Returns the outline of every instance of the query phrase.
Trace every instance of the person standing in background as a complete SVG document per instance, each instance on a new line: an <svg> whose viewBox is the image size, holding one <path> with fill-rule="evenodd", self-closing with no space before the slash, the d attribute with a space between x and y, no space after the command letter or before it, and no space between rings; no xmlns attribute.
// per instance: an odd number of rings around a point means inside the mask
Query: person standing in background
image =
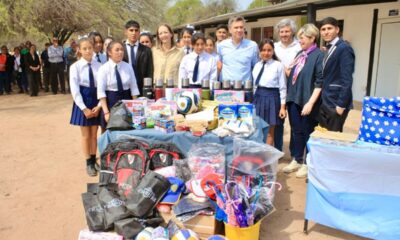
<svg viewBox="0 0 400 240"><path fill-rule="evenodd" d="M245 19L240 16L234 16L229 19L229 30L231 34L231 38L225 40L221 42L217 45L217 51L220 57L220 62L222 63L222 67L220 79L233 81L240 80L243 82L252 79L252 72L254 65L258 62L259 54L259 50L257 44L253 41L244 38L244 29Z"/></svg>
<svg viewBox="0 0 400 240"><path fill-rule="evenodd" d="M344 123L350 110L353 106L352 88L354 68L355 68L355 55L351 46L338 36L340 31L337 20L332 17L327 17L321 21L321 38L325 41L327 51L326 51L323 63L323 71L324 83L321 95L322 103L318 119L320 126L326 128L331 131L337 131L342 132Z"/></svg>
<svg viewBox="0 0 400 240"><path fill-rule="evenodd" d="M291 72L289 68L291 64L296 56L301 50L300 45L295 36L297 30L297 26L295 22L291 19L283 19L277 23L275 28L277 31L280 41L275 44L275 51L276 55L281 62L284 66L285 71L287 78ZM284 121L280 124L275 126L274 141L274 147L281 151L283 150ZM290 135L289 147L291 150L292 144L292 132Z"/></svg>
<svg viewBox="0 0 400 240"><path fill-rule="evenodd" d="M43 50L40 57L41 57L42 68L43 76L44 88L45 92L47 92L49 91L50 79L50 64L48 54L48 49L50 45L51 44L47 43L45 45L45 50Z"/></svg>
<svg viewBox="0 0 400 240"><path fill-rule="evenodd" d="M27 69L28 79L30 94L31 97L38 96L39 89L40 73L40 69L41 65L39 57L36 51L36 46L33 44L31 44L30 51L26 58L26 63Z"/></svg>
<svg viewBox="0 0 400 240"><path fill-rule="evenodd" d="M142 95L143 87L143 78L152 78L153 74L153 58L152 54L151 49L143 45L139 41L140 31L140 27L139 23L133 20L129 20L125 25L125 34L127 38L124 44L124 54L123 61L128 63L132 66L136 79L138 88L140 92L140 96Z"/></svg>
<svg viewBox="0 0 400 240"><path fill-rule="evenodd" d="M216 34L216 45L217 45L224 40L228 38L229 34L229 32L228 27L224 24L219 24L216 29L215 36Z"/></svg>
<svg viewBox="0 0 400 240"><path fill-rule="evenodd" d="M57 37L53 37L52 41L53 43L48 49L48 54L50 65L50 69L51 89L53 93L53 94L57 94L58 90L58 85L59 83L61 89L61 93L66 94L65 88L64 71L64 66L63 51L64 53L63 47L59 45Z"/></svg>

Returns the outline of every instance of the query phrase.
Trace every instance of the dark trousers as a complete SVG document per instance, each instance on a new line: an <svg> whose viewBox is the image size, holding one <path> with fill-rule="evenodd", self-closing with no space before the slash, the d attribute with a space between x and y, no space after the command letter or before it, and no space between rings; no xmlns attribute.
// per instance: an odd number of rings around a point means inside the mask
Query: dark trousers
<svg viewBox="0 0 400 240"><path fill-rule="evenodd" d="M28 90L28 85L27 74L24 72L15 72L15 77L17 82L18 88L19 86L20 91L27 92Z"/></svg>
<svg viewBox="0 0 400 240"><path fill-rule="evenodd" d="M301 116L302 107L292 102L287 104L288 108L289 120L290 124L292 133L292 141L291 154L299 164L305 163L304 158L304 153L306 149L306 144L311 134L314 130L318 123L315 119L309 116Z"/></svg>
<svg viewBox="0 0 400 240"><path fill-rule="evenodd" d="M61 91L61 92L65 93L65 89L64 70L64 63L62 62L58 63L50 63L50 73L51 85L51 89L54 94L56 94L58 90L58 84L60 85Z"/></svg>
<svg viewBox="0 0 400 240"><path fill-rule="evenodd" d="M30 95L33 96L37 96L38 94L39 89L40 75L40 71L34 71L36 72L30 71L28 73L28 79Z"/></svg>
<svg viewBox="0 0 400 240"><path fill-rule="evenodd" d="M43 86L47 92L49 90L50 80L50 68L46 67L44 67L42 68L43 74L43 78L44 86Z"/></svg>
<svg viewBox="0 0 400 240"><path fill-rule="evenodd" d="M342 132L343 130L343 126L348 115L349 111L346 109L343 113L342 115L338 115L336 111L336 108L332 108L327 106L324 104L322 104L319 111L318 121L320 126L329 130L330 131Z"/></svg>
<svg viewBox="0 0 400 240"><path fill-rule="evenodd" d="M7 79L8 75L7 72L3 71L5 72L0 72L0 94L2 94L6 91L5 87L6 89L6 84L8 80Z"/></svg>

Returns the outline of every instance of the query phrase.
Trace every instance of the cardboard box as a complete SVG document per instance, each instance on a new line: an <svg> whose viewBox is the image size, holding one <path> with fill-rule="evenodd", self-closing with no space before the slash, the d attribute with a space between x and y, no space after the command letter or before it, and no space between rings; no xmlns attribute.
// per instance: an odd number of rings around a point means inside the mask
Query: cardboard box
<svg viewBox="0 0 400 240"><path fill-rule="evenodd" d="M225 90L214 90L214 100L218 102L235 102L240 103L244 102L244 91Z"/></svg>
<svg viewBox="0 0 400 240"><path fill-rule="evenodd" d="M206 239L210 236L212 235L219 234L224 235L224 226L223 222L218 222L220 221L215 220L214 216L200 215L197 216L183 223L181 221L177 220L174 214L172 213L167 214L165 213L161 213L161 215L166 223L170 220L172 220L181 228L185 228L190 229L196 233L198 234L201 239Z"/></svg>

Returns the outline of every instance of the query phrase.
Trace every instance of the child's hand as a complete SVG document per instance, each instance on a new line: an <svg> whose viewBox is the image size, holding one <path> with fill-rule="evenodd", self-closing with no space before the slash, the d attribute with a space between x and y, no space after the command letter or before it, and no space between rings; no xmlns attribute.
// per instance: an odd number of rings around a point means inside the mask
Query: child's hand
<svg viewBox="0 0 400 240"><path fill-rule="evenodd" d="M286 118L286 110L283 106L283 109L281 106L279 113L279 117L282 119Z"/></svg>
<svg viewBox="0 0 400 240"><path fill-rule="evenodd" d="M104 118L107 123L109 122L110 117L110 113L109 112L105 114L104 113Z"/></svg>
<svg viewBox="0 0 400 240"><path fill-rule="evenodd" d="M86 107L83 111L84 114L87 119L89 119L93 117L93 114L91 110L87 108Z"/></svg>
<svg viewBox="0 0 400 240"><path fill-rule="evenodd" d="M100 112L101 108L100 106L97 106L92 109L92 113L94 117L98 117Z"/></svg>

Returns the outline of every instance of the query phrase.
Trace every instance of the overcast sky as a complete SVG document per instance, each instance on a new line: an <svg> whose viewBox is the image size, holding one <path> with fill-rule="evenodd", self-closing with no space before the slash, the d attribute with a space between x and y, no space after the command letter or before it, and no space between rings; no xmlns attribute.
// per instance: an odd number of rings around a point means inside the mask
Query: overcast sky
<svg viewBox="0 0 400 240"><path fill-rule="evenodd" d="M238 11L246 10L249 5L252 1L253 0L236 0L238 7Z"/></svg>

